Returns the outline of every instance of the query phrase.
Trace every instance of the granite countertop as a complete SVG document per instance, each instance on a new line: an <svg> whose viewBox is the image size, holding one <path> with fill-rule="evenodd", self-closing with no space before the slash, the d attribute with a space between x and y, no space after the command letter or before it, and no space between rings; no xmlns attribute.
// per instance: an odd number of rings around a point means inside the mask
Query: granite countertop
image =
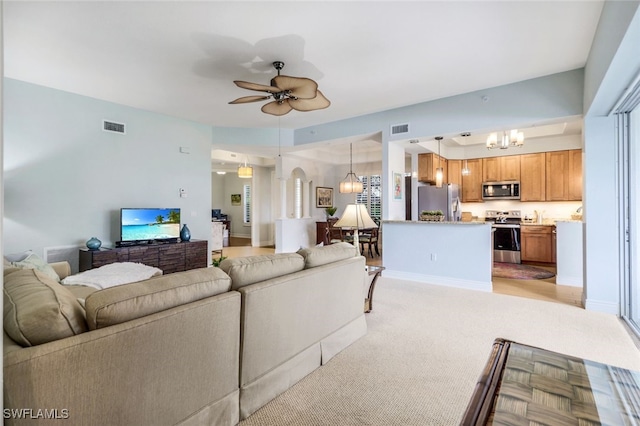
<svg viewBox="0 0 640 426"><path fill-rule="evenodd" d="M435 221L423 221L401 220L383 220L382 223L395 223L418 224L425 224L440 225L444 224L449 225L484 225L489 223L487 222L473 221L469 222L455 221L443 221L439 222Z"/></svg>

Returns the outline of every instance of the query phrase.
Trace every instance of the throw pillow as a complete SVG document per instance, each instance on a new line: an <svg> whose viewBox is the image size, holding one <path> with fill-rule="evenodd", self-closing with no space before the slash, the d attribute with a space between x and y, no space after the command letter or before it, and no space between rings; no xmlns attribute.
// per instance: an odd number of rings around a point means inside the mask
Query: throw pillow
<svg viewBox="0 0 640 426"><path fill-rule="evenodd" d="M39 271L58 282L60 281L59 276L51 266L33 252L28 252L26 256L23 259L11 262L12 266L22 269L34 269Z"/></svg>
<svg viewBox="0 0 640 426"><path fill-rule="evenodd" d="M33 346L69 337L87 331L87 327L84 312L77 300L69 291L57 282L41 272L34 269L22 269L4 277L4 310L3 314L5 331L15 342L23 346Z"/></svg>
<svg viewBox="0 0 640 426"><path fill-rule="evenodd" d="M316 247L299 250L297 253L303 257L305 262L305 269L311 268L331 263L349 258L355 257L357 253L356 248L351 244L344 242L337 243L322 247Z"/></svg>

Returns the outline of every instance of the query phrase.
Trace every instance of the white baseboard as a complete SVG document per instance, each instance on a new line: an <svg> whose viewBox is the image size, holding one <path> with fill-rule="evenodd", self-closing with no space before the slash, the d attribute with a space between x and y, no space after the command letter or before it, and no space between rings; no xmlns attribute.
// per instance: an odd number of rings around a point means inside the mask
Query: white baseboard
<svg viewBox="0 0 640 426"><path fill-rule="evenodd" d="M385 277L400 279L419 282L428 284L437 285L467 289L489 292L492 292L492 285L491 281L487 282L458 279L448 277L427 275L386 269L382 272L382 276Z"/></svg>
<svg viewBox="0 0 640 426"><path fill-rule="evenodd" d="M618 316L620 315L620 307L618 302L600 301L587 298L583 301L586 310L596 311L599 312L606 313Z"/></svg>
<svg viewBox="0 0 640 426"><path fill-rule="evenodd" d="M578 276L558 275L556 277L556 284L561 285L571 286L583 288L584 286L582 277Z"/></svg>

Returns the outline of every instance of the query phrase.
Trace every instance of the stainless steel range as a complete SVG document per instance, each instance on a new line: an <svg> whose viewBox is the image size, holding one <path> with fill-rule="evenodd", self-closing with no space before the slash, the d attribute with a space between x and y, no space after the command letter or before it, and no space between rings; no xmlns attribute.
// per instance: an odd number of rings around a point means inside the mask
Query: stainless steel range
<svg viewBox="0 0 640 426"><path fill-rule="evenodd" d="M498 262L513 263L521 263L520 229L521 217L521 211L517 210L505 211L487 210L485 216L485 222L492 222L492 226L495 230L494 235L494 261Z"/></svg>

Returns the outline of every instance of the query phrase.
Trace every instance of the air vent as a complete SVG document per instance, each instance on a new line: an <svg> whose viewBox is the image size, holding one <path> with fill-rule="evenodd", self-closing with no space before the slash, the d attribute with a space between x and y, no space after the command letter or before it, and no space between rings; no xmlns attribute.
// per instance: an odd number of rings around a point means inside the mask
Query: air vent
<svg viewBox="0 0 640 426"><path fill-rule="evenodd" d="M109 132L113 132L122 134L126 134L125 128L125 124L106 120L103 120L103 130Z"/></svg>
<svg viewBox="0 0 640 426"><path fill-rule="evenodd" d="M391 135L403 134L409 132L409 124L407 123L405 124L399 124L391 126Z"/></svg>

